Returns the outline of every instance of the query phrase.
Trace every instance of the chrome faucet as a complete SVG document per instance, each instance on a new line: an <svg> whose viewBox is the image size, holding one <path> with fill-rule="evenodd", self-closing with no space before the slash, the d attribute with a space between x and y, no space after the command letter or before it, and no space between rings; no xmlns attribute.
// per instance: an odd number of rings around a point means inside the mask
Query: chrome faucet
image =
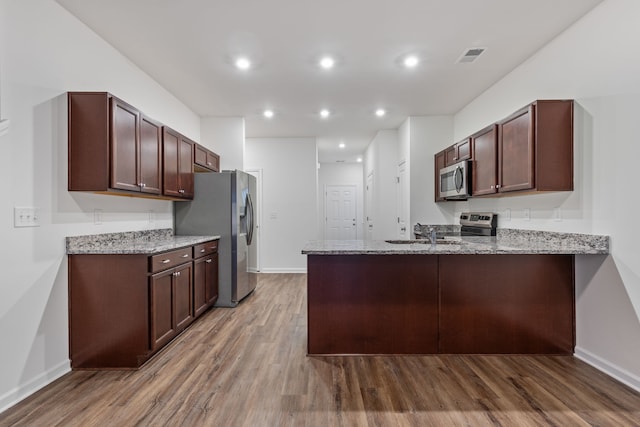
<svg viewBox="0 0 640 427"><path fill-rule="evenodd" d="M436 244L437 236L436 229L435 231L434 227L429 227L429 237L431 245Z"/></svg>

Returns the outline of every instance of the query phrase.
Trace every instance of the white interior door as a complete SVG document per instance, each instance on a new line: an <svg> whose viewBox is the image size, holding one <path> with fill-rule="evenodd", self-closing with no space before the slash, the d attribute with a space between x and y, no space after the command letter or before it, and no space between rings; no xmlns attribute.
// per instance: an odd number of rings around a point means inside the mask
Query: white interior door
<svg viewBox="0 0 640 427"><path fill-rule="evenodd" d="M327 185L325 188L325 239L330 240L353 240L357 238L356 223L357 214L356 209L356 194L357 190L355 185Z"/></svg>
<svg viewBox="0 0 640 427"><path fill-rule="evenodd" d="M373 229L374 225L373 208L373 189L374 182L373 178L374 176L372 171L367 177L365 191L365 212L366 216L365 221L365 225L366 229L365 234L367 240L373 240Z"/></svg>
<svg viewBox="0 0 640 427"><path fill-rule="evenodd" d="M402 162L398 167L397 192L397 211L398 215L397 220L397 224L398 228L397 233L399 239L411 239L411 233L408 226L409 218L408 220L409 212L409 185L406 173L406 162Z"/></svg>

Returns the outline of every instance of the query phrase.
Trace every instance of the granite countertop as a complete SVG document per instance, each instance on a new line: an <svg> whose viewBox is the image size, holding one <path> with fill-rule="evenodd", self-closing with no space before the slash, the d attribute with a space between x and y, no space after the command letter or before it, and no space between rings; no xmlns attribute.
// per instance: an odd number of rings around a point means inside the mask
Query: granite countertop
<svg viewBox="0 0 640 427"><path fill-rule="evenodd" d="M78 236L71 236L66 238L66 254L139 254L150 255L164 252L213 240L218 240L221 236L175 236L170 228L160 230L152 230L128 232Z"/></svg>
<svg viewBox="0 0 640 427"><path fill-rule="evenodd" d="M313 241L308 242L302 250L302 254L313 255L356 255L360 254L373 255L416 254L609 254L609 236L568 233L504 229L499 229L496 237L471 237L449 236L444 237L444 243L432 244L414 240L402 244L392 243L382 240L367 241L363 240L335 240Z"/></svg>

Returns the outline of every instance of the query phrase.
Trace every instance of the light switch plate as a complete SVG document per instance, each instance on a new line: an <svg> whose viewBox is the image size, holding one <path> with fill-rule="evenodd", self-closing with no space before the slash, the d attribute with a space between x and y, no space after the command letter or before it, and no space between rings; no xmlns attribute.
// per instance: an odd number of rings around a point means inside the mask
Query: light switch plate
<svg viewBox="0 0 640 427"><path fill-rule="evenodd" d="M529 208L525 208L523 211L523 219L526 221L530 221L531 217L530 209Z"/></svg>
<svg viewBox="0 0 640 427"><path fill-rule="evenodd" d="M14 207L14 227L35 227L40 226L40 215L39 208L35 207Z"/></svg>
<svg viewBox="0 0 640 427"><path fill-rule="evenodd" d="M506 221L511 221L511 209L509 208L505 208L503 214L503 219Z"/></svg>
<svg viewBox="0 0 640 427"><path fill-rule="evenodd" d="M553 216L554 220L559 222L562 221L562 214L560 206L553 209Z"/></svg>

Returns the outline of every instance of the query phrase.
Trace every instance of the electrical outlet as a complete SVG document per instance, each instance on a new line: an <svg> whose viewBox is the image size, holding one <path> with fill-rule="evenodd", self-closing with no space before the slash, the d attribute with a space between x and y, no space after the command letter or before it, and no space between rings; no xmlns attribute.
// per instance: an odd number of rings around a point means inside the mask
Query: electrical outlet
<svg viewBox="0 0 640 427"><path fill-rule="evenodd" d="M153 210L149 210L148 213L148 223L151 224L155 223L156 219L156 215L154 211Z"/></svg>
<svg viewBox="0 0 640 427"><path fill-rule="evenodd" d="M503 213L503 217L502 219L506 221L511 221L511 210L510 208L506 208Z"/></svg>
<svg viewBox="0 0 640 427"><path fill-rule="evenodd" d="M555 221L562 221L562 214L560 206L553 209L553 217Z"/></svg>
<svg viewBox="0 0 640 427"><path fill-rule="evenodd" d="M14 227L35 227L40 226L40 216L39 209L35 207L14 207Z"/></svg>
<svg viewBox="0 0 640 427"><path fill-rule="evenodd" d="M100 209L95 209L94 212L94 224L97 225L101 225L102 223L103 215L103 211Z"/></svg>
<svg viewBox="0 0 640 427"><path fill-rule="evenodd" d="M530 221L531 217L530 208L525 208L523 211L523 217L524 221Z"/></svg>

